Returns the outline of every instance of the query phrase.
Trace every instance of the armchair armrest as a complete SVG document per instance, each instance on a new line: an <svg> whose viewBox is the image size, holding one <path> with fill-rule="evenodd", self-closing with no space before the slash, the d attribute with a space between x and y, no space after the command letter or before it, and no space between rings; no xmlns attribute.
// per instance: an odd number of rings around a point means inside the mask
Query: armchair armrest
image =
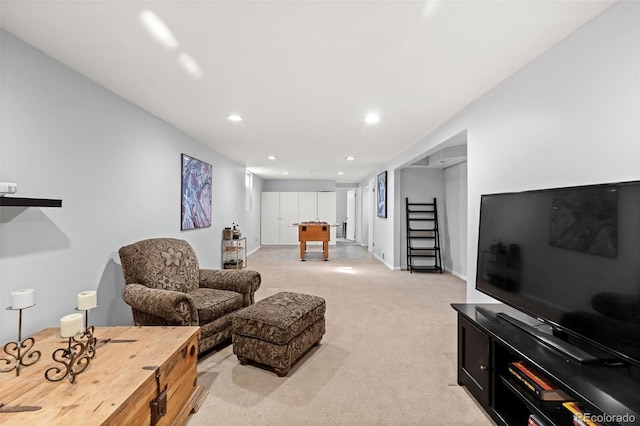
<svg viewBox="0 0 640 426"><path fill-rule="evenodd" d="M222 270L200 269L200 287L224 290L233 291L243 294L244 298L243 306L248 306L254 302L254 293L260 287L261 281L261 275L256 271L246 269L242 270L226 269Z"/></svg>
<svg viewBox="0 0 640 426"><path fill-rule="evenodd" d="M143 285L133 283L125 285L122 294L123 300L134 309L154 316L162 319L168 324L185 326L198 325L198 313L192 297L185 293L169 290L149 288ZM156 324L139 324L142 325L158 325Z"/></svg>

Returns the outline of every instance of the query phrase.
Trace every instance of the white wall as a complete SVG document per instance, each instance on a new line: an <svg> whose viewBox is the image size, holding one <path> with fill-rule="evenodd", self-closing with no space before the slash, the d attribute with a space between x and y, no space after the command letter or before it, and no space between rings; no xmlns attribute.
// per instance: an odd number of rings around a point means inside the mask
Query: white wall
<svg viewBox="0 0 640 426"><path fill-rule="evenodd" d="M469 130L469 241L469 274L468 297L471 301L483 299L472 288L475 281L480 194L486 193L640 179L640 135L638 124L640 109L640 48L639 3L619 2L495 89L470 108L474 116L473 130Z"/></svg>
<svg viewBox="0 0 640 426"><path fill-rule="evenodd" d="M18 314L4 309L10 302L10 291L22 288L35 288L37 305L24 313L24 335L49 327L59 326L59 317L74 311L78 291L98 290L99 308L90 316L94 325L131 324L131 310L122 302L120 293L124 284L117 251L122 246L143 238L158 237L184 238L192 244L203 267L220 267L220 242L223 228L233 222L240 223L250 250L259 232L259 200L248 215L244 206L244 168L24 43L8 33L1 32L1 103L0 180L18 183L18 197L62 198L62 208L0 208L0 342L17 339ZM212 227L180 232L180 177L182 152L213 165ZM258 197L262 186L258 180Z"/></svg>
<svg viewBox="0 0 640 426"><path fill-rule="evenodd" d="M467 163L465 162L444 169L445 200L444 204L445 212L445 226L443 234L444 244L443 265L446 270L465 280L467 279L467 201L468 194L467 187L468 174L467 176Z"/></svg>
<svg viewBox="0 0 640 426"><path fill-rule="evenodd" d="M243 236L247 237L248 253L250 253L260 248L261 222L261 194L263 191L264 180L253 174L253 188L251 196L252 201L250 206L244 206L247 208L245 218L245 222L241 224L240 228Z"/></svg>
<svg viewBox="0 0 640 426"><path fill-rule="evenodd" d="M373 198L372 204L373 210L372 237L371 245L373 255L391 269L400 269L400 252L394 249L399 248L400 236L400 223L395 225L394 220L401 217L399 212L394 211L399 204L395 201L400 199L400 178L396 179L396 174L400 175L400 170L387 170L387 190L386 198L387 208L387 218L382 218L377 216L376 207L378 190L376 176L385 170L380 170L372 177L359 183L363 186L369 185L374 190L370 193ZM396 182L399 183L396 189Z"/></svg>
<svg viewBox="0 0 640 426"><path fill-rule="evenodd" d="M369 246L369 238L371 215L370 207L372 191L368 185L363 187L359 187L356 191L357 200L356 205L357 214L356 215L358 219L356 231L356 240L360 245Z"/></svg>
<svg viewBox="0 0 640 426"><path fill-rule="evenodd" d="M385 166L389 173L392 190L395 170L435 150L437 146L454 135L466 130L468 143L468 193L467 252L468 302L491 300L474 291L480 195L488 193L640 179L640 130L638 124L640 113L640 3L623 1L617 3L473 103ZM398 212L391 206L388 220L375 219L375 253L398 251L393 232ZM369 177L360 183L363 187L369 181ZM390 195L392 202L399 196Z"/></svg>

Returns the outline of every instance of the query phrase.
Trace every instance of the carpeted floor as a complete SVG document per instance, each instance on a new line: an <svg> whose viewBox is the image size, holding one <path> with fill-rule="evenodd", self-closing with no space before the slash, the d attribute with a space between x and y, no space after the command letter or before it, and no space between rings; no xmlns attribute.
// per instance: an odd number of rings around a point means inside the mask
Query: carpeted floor
<svg viewBox="0 0 640 426"><path fill-rule="evenodd" d="M262 273L262 286L255 295L261 299L281 291L301 292L324 297L327 303L326 333L320 345L312 348L283 379L271 371L254 364L240 365L230 344L200 358L198 382L210 391L199 411L188 418L187 426L211 425L486 425L494 424L465 389L456 384L456 315L449 303L465 301L465 282L449 274L394 272L375 259L365 248L342 243L330 249L330 261L321 261L321 253L308 253L306 262L300 262L298 247L264 247L249 257L248 267Z"/></svg>

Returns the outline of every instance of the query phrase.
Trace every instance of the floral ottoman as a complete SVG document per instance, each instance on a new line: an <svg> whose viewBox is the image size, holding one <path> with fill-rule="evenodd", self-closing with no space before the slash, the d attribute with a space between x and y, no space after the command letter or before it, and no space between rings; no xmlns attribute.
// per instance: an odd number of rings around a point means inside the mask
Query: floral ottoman
<svg viewBox="0 0 640 426"><path fill-rule="evenodd" d="M278 376L285 376L296 361L310 348L319 343L325 331L325 320L324 316L326 308L325 299L311 295L289 292L282 292L261 300L237 312L234 316L232 326L232 337L233 351L237 356L241 364L247 364L250 360L272 367Z"/></svg>

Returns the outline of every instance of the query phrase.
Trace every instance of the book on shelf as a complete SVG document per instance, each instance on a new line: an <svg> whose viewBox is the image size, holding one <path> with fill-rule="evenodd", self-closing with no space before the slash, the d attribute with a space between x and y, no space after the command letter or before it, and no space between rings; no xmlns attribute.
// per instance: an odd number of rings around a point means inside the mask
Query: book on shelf
<svg viewBox="0 0 640 426"><path fill-rule="evenodd" d="M543 422L537 415L533 414L531 414L528 419L528 426L547 426L547 423Z"/></svg>
<svg viewBox="0 0 640 426"><path fill-rule="evenodd" d="M558 388L545 377L534 370L524 365L521 361L508 363L508 373L513 377L530 392L543 401L568 401L572 399L564 392Z"/></svg>
<svg viewBox="0 0 640 426"><path fill-rule="evenodd" d="M546 401L541 399L533 392L528 389L524 389L523 383L514 377L507 376L503 378L511 385L517 389L519 389L519 395L523 398L529 403L533 406L542 410L550 410L554 411L559 409L564 401Z"/></svg>
<svg viewBox="0 0 640 426"><path fill-rule="evenodd" d="M585 414L585 413L577 403L573 402L564 402L562 405L573 414L573 426L601 426L601 424L593 421L588 418L591 417Z"/></svg>

